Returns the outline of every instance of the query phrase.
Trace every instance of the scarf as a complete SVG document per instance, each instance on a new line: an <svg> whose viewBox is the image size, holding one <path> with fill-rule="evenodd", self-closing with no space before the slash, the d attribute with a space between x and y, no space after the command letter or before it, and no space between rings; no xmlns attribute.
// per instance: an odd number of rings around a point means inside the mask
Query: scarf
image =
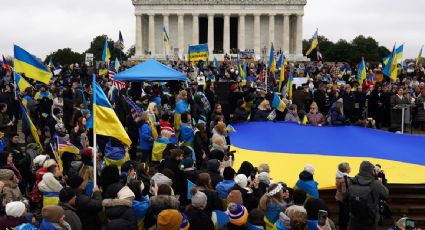
<svg viewBox="0 0 425 230"><path fill-rule="evenodd" d="M340 172L342 171L337 170L336 174L336 178L343 178L344 176L348 176L348 174L346 173Z"/></svg>

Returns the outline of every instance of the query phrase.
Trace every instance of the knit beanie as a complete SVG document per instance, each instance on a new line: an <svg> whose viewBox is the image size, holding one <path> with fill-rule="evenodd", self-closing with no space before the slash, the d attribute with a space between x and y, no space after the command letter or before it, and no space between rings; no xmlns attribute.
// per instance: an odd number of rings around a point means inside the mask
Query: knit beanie
<svg viewBox="0 0 425 230"><path fill-rule="evenodd" d="M234 179L235 183L242 188L243 188L247 187L248 181L248 180L245 174L238 174Z"/></svg>
<svg viewBox="0 0 425 230"><path fill-rule="evenodd" d="M247 222L248 216L248 212L246 208L242 205L237 204L233 203L230 203L228 206L226 214L227 213L229 217L229 222L234 225L238 226L242 226L243 225Z"/></svg>
<svg viewBox="0 0 425 230"><path fill-rule="evenodd" d="M9 216L17 218L22 216L24 213L26 208L24 203L20 201L15 201L13 202L7 203L5 209L6 215Z"/></svg>
<svg viewBox="0 0 425 230"><path fill-rule="evenodd" d="M50 166L57 165L56 161L53 159L49 159L45 161L43 165L43 168L49 168Z"/></svg>
<svg viewBox="0 0 425 230"><path fill-rule="evenodd" d="M124 186L118 193L117 195L118 199L125 199L130 198L134 199L135 198L135 194L133 192L128 186Z"/></svg>
<svg viewBox="0 0 425 230"><path fill-rule="evenodd" d="M72 198L76 196L75 190L70 187L64 187L59 193L59 198L60 202L65 203L69 202Z"/></svg>
<svg viewBox="0 0 425 230"><path fill-rule="evenodd" d="M312 164L306 164L304 168L304 171L306 171L313 175L314 175L315 171L315 169Z"/></svg>
<svg viewBox="0 0 425 230"><path fill-rule="evenodd" d="M227 201L228 205L229 203L233 203L237 204L242 205L243 203L242 193L238 190L234 190L230 191L227 197Z"/></svg>
<svg viewBox="0 0 425 230"><path fill-rule="evenodd" d="M195 188L192 188L190 192L191 192L192 196L191 201L192 206L196 208L203 209L206 207L207 203L207 197L204 192L199 191Z"/></svg>
<svg viewBox="0 0 425 230"><path fill-rule="evenodd" d="M266 172L262 172L258 174L258 178L260 182L264 183L269 185L270 183L270 177L268 173Z"/></svg>
<svg viewBox="0 0 425 230"><path fill-rule="evenodd" d="M157 226L158 230L178 230L180 227L183 221L183 217L178 210L172 209L167 209L160 212L157 218Z"/></svg>
<svg viewBox="0 0 425 230"><path fill-rule="evenodd" d="M67 180L67 184L72 188L75 189L79 187L83 182L84 181L83 178L77 175L75 175L71 177Z"/></svg>
<svg viewBox="0 0 425 230"><path fill-rule="evenodd" d="M55 205L51 205L43 207L42 212L42 217L48 221L52 223L59 223L59 221L64 215L64 210L61 206Z"/></svg>
<svg viewBox="0 0 425 230"><path fill-rule="evenodd" d="M36 156L33 160L33 164L40 167L44 165L42 164L50 157L47 155L40 155Z"/></svg>

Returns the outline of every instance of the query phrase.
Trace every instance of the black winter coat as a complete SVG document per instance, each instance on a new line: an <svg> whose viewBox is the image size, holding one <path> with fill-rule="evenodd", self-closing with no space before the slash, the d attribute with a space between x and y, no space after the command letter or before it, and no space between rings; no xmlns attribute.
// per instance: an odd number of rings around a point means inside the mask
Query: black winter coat
<svg viewBox="0 0 425 230"><path fill-rule="evenodd" d="M119 229L125 230L123 229L130 230L137 230L138 228L137 222L134 211L132 209L132 204L130 201L122 199L107 199L103 200L102 204L105 208L105 214L107 218L108 222L116 220L120 220L120 222L124 223L124 222L128 224L126 225Z"/></svg>
<svg viewBox="0 0 425 230"><path fill-rule="evenodd" d="M77 214L81 221L84 230L100 230L101 224L99 219L98 214L103 208L102 203L102 196L100 192L94 192L91 198L80 191L76 198L75 205L77 209Z"/></svg>

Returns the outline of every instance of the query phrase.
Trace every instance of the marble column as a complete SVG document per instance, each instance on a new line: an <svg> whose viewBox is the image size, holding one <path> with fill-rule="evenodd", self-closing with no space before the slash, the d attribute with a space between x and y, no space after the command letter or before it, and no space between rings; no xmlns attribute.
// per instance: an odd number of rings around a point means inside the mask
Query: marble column
<svg viewBox="0 0 425 230"><path fill-rule="evenodd" d="M142 28L142 16L141 14L137 14L136 17L136 39L135 52L135 56L142 56L144 53L142 43L143 39Z"/></svg>
<svg viewBox="0 0 425 230"><path fill-rule="evenodd" d="M182 57L183 57L184 49L184 14L178 14L178 42L179 56Z"/></svg>
<svg viewBox="0 0 425 230"><path fill-rule="evenodd" d="M167 33L169 37L169 14L163 14L163 26L167 32ZM170 40L168 44L167 44L164 42L163 41L164 45L164 55L170 55L170 50L171 42ZM164 40L163 37L162 40Z"/></svg>
<svg viewBox="0 0 425 230"><path fill-rule="evenodd" d="M288 14L284 14L283 29L283 51L285 55L287 55L289 54L290 46L290 24L289 19L290 21L290 15Z"/></svg>
<svg viewBox="0 0 425 230"><path fill-rule="evenodd" d="M230 50L230 14L224 14L224 18L223 35L223 52L229 54Z"/></svg>
<svg viewBox="0 0 425 230"><path fill-rule="evenodd" d="M211 55L210 56L213 54L214 46L214 14L208 14L208 45L210 52Z"/></svg>
<svg viewBox="0 0 425 230"><path fill-rule="evenodd" d="M192 33L192 45L200 44L199 43L199 15L197 14L192 14L193 16Z"/></svg>
<svg viewBox="0 0 425 230"><path fill-rule="evenodd" d="M302 52L302 48L303 30L303 14L299 14L300 15L297 15L296 33L296 45L295 54L298 55L303 55Z"/></svg>
<svg viewBox="0 0 425 230"><path fill-rule="evenodd" d="M238 40L238 49L242 51L244 51L246 49L245 46L245 14L241 14L243 13L239 14L239 22L238 29L239 27Z"/></svg>
<svg viewBox="0 0 425 230"><path fill-rule="evenodd" d="M260 35L261 34L260 27L260 14L256 13L258 14L254 14L254 47L254 51L257 56L261 56L261 52Z"/></svg>
<svg viewBox="0 0 425 230"><path fill-rule="evenodd" d="M275 14L269 14L269 45L271 46L272 42L273 44L275 39ZM276 46L274 43L274 45L276 50Z"/></svg>
<svg viewBox="0 0 425 230"><path fill-rule="evenodd" d="M149 51L151 51L151 54L154 55L156 54L155 47L155 14L149 14Z"/></svg>

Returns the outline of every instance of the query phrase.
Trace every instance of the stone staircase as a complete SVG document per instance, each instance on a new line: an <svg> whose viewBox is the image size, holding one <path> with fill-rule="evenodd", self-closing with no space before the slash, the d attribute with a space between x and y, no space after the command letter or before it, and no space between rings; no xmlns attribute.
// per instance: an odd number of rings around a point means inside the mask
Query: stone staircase
<svg viewBox="0 0 425 230"><path fill-rule="evenodd" d="M425 184L417 184L413 185L401 184L390 184L389 187L390 192L390 196L388 200L388 203L393 215L392 219L384 220L384 226L381 226L377 229L387 229L390 227L394 226L394 224L400 217L406 216L412 219L416 220L416 226L424 228L425 226ZM330 215L335 224L338 224L338 205L334 197L335 193L335 189L328 189L326 190L320 190L320 197L325 200L328 206L330 211Z"/></svg>

